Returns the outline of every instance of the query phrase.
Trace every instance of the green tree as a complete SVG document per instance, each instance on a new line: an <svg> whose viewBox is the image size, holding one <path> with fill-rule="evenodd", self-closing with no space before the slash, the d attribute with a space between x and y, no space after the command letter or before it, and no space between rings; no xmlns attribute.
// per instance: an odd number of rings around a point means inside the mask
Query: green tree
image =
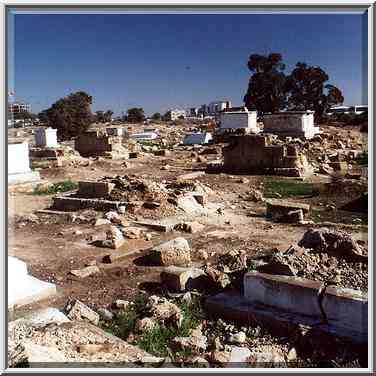
<svg viewBox="0 0 376 376"><path fill-rule="evenodd" d="M15 113L13 114L13 118L16 120L20 119L27 120L35 120L37 117L38 116L34 114L27 111L20 111L22 112Z"/></svg>
<svg viewBox="0 0 376 376"><path fill-rule="evenodd" d="M311 110L315 111L315 116L317 120L320 120L323 115L331 106L343 103L344 98L340 90L336 87L326 83L329 79L328 75L322 68L318 67L309 66L305 63L298 62L295 68L291 73L287 80L287 88L289 92L288 107L295 110Z"/></svg>
<svg viewBox="0 0 376 376"><path fill-rule="evenodd" d="M115 113L111 110L107 110L104 114L105 122L111 122L112 118L112 115Z"/></svg>
<svg viewBox="0 0 376 376"><path fill-rule="evenodd" d="M86 131L90 124L94 121L94 117L91 111L90 105L92 104L92 97L84 92L80 91L69 95L66 97L60 99L56 102L48 109L44 111L48 119L48 125L56 129L59 137L64 140L70 139Z"/></svg>
<svg viewBox="0 0 376 376"><path fill-rule="evenodd" d="M278 111L284 108L287 102L286 77L283 72L285 68L282 59L282 55L278 53L272 53L267 56L255 54L250 55L248 62L248 68L253 73L249 81L247 92L244 97L245 105L250 109L256 110L262 113L270 112L271 113Z"/></svg>
<svg viewBox="0 0 376 376"><path fill-rule="evenodd" d="M144 111L143 108L132 108L127 110L127 121L131 123L139 123L144 121L145 119Z"/></svg>
<svg viewBox="0 0 376 376"><path fill-rule="evenodd" d="M111 122L112 117L113 113L113 111L112 110L108 110L105 112L101 110L100 111L96 111L95 116L95 121L99 123L104 123Z"/></svg>
<svg viewBox="0 0 376 376"><path fill-rule="evenodd" d="M158 112L156 113L154 113L151 118L156 121L160 121L162 119L162 115Z"/></svg>

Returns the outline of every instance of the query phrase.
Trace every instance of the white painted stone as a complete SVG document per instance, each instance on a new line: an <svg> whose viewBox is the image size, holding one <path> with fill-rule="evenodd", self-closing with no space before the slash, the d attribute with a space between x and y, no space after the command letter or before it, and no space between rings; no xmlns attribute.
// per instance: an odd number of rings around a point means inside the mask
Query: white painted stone
<svg viewBox="0 0 376 376"><path fill-rule="evenodd" d="M270 133L283 136L302 137L309 139L313 137L320 132L318 127L314 126L314 111L292 111L290 112L282 112L269 115L264 115L263 119L264 127L264 133Z"/></svg>
<svg viewBox="0 0 376 376"><path fill-rule="evenodd" d="M8 256L8 309L16 306L21 306L46 298L56 293L56 287L54 284L42 281L29 275L28 276L26 263L12 256Z"/></svg>
<svg viewBox="0 0 376 376"><path fill-rule="evenodd" d="M328 287L326 290L323 298L322 305L328 320L333 326L341 327L345 330L349 328L354 331L367 335L368 331L368 293L355 290L342 288Z"/></svg>
<svg viewBox="0 0 376 376"><path fill-rule="evenodd" d="M39 128L35 130L35 143L37 147L56 147L58 146L57 139L57 129L49 128Z"/></svg>
<svg viewBox="0 0 376 376"><path fill-rule="evenodd" d="M35 182L40 180L39 172L31 171L30 167L29 158L29 151L28 144L25 140L24 142L12 143L8 143L8 184L10 185L26 183L31 182Z"/></svg>
<svg viewBox="0 0 376 376"><path fill-rule="evenodd" d="M25 140L24 142L14 143L8 144L8 175L13 174L26 173L31 171L30 167L29 158L29 151L28 144Z"/></svg>
<svg viewBox="0 0 376 376"><path fill-rule="evenodd" d="M258 133L260 130L257 124L257 111L248 111L247 109L244 111L226 111L221 113L220 118L220 129L234 129L245 128L250 130L256 133Z"/></svg>
<svg viewBox="0 0 376 376"><path fill-rule="evenodd" d="M193 133L186 135L183 141L183 144L186 145L195 145L208 144L212 139L212 134L208 132L196 132L198 133Z"/></svg>
<svg viewBox="0 0 376 376"><path fill-rule="evenodd" d="M114 127L112 128L106 128L107 134L113 136L118 136L116 137L123 136L123 128Z"/></svg>
<svg viewBox="0 0 376 376"><path fill-rule="evenodd" d="M254 271L251 271L244 275L244 297L251 303L259 303L281 309L282 310L299 314L317 317L321 317L322 313L319 306L318 293L321 283L314 281L310 281L304 278L265 274Z"/></svg>

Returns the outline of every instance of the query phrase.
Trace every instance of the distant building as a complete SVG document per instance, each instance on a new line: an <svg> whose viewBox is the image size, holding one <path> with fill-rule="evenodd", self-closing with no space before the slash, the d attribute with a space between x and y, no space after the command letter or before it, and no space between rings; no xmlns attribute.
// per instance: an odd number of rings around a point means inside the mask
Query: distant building
<svg viewBox="0 0 376 376"><path fill-rule="evenodd" d="M229 101L214 101L216 102L211 102L208 107L209 107L209 114L214 115L219 113L225 110L226 109L231 107L231 102Z"/></svg>
<svg viewBox="0 0 376 376"><path fill-rule="evenodd" d="M189 111L189 116L194 117L198 117L199 115L199 110L201 110L197 107L192 107L194 108L190 108Z"/></svg>
<svg viewBox="0 0 376 376"><path fill-rule="evenodd" d="M177 109L169 111L169 120L174 121L182 117L185 118L186 118L186 111L184 110L180 110Z"/></svg>
<svg viewBox="0 0 376 376"><path fill-rule="evenodd" d="M10 103L8 106L9 113L11 114L15 114L25 112L31 112L31 105L26 103L13 102L15 103Z"/></svg>

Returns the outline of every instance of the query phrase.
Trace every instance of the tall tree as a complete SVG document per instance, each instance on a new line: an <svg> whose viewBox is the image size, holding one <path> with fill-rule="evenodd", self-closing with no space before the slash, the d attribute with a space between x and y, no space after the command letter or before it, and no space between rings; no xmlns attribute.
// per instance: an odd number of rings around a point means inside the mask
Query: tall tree
<svg viewBox="0 0 376 376"><path fill-rule="evenodd" d="M132 108L127 110L127 118L128 122L135 123L139 123L145 120L145 117L143 108Z"/></svg>
<svg viewBox="0 0 376 376"><path fill-rule="evenodd" d="M298 62L288 78L287 85L289 92L288 106L290 109L303 110L311 110L315 111L315 118L319 121L327 110L329 108L334 105L343 103L344 98L340 90L336 87L326 83L329 79L328 75L322 68L318 67L309 66L305 63Z"/></svg>
<svg viewBox="0 0 376 376"><path fill-rule="evenodd" d="M155 112L152 116L152 119L158 121L160 121L162 119L162 115L158 112L156 114Z"/></svg>
<svg viewBox="0 0 376 376"><path fill-rule="evenodd" d="M96 111L95 120L96 122L103 123L110 122L112 118L113 112L112 110L107 110L106 112L102 111Z"/></svg>
<svg viewBox="0 0 376 376"><path fill-rule="evenodd" d="M105 123L106 122L111 122L112 120L112 115L115 113L111 110L107 110L104 114Z"/></svg>
<svg viewBox="0 0 376 376"><path fill-rule="evenodd" d="M250 109L254 109L262 113L279 111L285 107L287 99L286 84L286 77L284 73L285 65L282 60L282 55L278 53L272 53L267 56L255 54L250 55L248 62L248 68L253 73L249 81L248 89L244 99L245 105Z"/></svg>
<svg viewBox="0 0 376 376"><path fill-rule="evenodd" d="M87 129L93 121L94 117L91 111L90 105L92 104L92 97L84 92L80 91L69 95L66 97L60 99L56 102L48 109L41 113L45 113L48 120L48 125L57 129L57 132L60 138L67 139L77 136L87 130Z"/></svg>

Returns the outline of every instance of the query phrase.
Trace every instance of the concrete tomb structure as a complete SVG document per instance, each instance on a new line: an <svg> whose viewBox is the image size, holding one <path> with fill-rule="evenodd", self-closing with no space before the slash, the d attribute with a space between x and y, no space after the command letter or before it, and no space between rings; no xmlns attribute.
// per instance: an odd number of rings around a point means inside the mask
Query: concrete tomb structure
<svg viewBox="0 0 376 376"><path fill-rule="evenodd" d="M290 111L288 112L282 112L276 113L269 115L264 115L263 119L264 127L263 133L270 133L275 134L282 137L298 137L306 139L310 139L320 132L318 127L314 126L314 111Z"/></svg>
<svg viewBox="0 0 376 376"><path fill-rule="evenodd" d="M273 137L269 135L244 135L242 136L231 136L229 145L223 148L223 155L224 159L223 170L233 173L245 173L268 174L296 177L305 176L310 174L312 170L306 159L305 155L300 152L297 146L280 144L272 145Z"/></svg>
<svg viewBox="0 0 376 376"><path fill-rule="evenodd" d="M75 139L75 149L79 152L81 156L86 157L90 157L101 156L113 159L120 158L128 158L128 150L122 146L122 137L116 136L110 136L105 132L98 130L92 130L83 133Z"/></svg>
<svg viewBox="0 0 376 376"><path fill-rule="evenodd" d="M44 147L53 148L58 146L57 139L57 131L56 129L48 128L39 128L35 130L35 146L38 147Z"/></svg>
<svg viewBox="0 0 376 376"><path fill-rule="evenodd" d="M20 306L32 303L46 298L56 293L56 287L54 284L42 281L28 274L26 263L12 256L8 256L8 309L12 309L16 306Z"/></svg>
<svg viewBox="0 0 376 376"><path fill-rule="evenodd" d="M32 182L36 182L40 181L40 177L39 172L35 172L30 169L29 152L28 142L24 141L22 142L16 142L8 144L8 184L10 185L26 183Z"/></svg>
<svg viewBox="0 0 376 376"><path fill-rule="evenodd" d="M212 134L208 132L203 133L199 132L197 133L193 133L186 135L183 141L183 144L186 145L195 145L208 144L212 139Z"/></svg>
<svg viewBox="0 0 376 376"><path fill-rule="evenodd" d="M248 132L257 133L261 132L257 124L257 111L249 111L246 107L242 108L231 108L221 112L220 117L220 131L224 132L222 131L237 129L244 129Z"/></svg>
<svg viewBox="0 0 376 376"><path fill-rule="evenodd" d="M119 137L123 136L123 132L124 130L123 128L115 127L111 128L107 127L106 130L107 134L111 136L115 136Z"/></svg>

